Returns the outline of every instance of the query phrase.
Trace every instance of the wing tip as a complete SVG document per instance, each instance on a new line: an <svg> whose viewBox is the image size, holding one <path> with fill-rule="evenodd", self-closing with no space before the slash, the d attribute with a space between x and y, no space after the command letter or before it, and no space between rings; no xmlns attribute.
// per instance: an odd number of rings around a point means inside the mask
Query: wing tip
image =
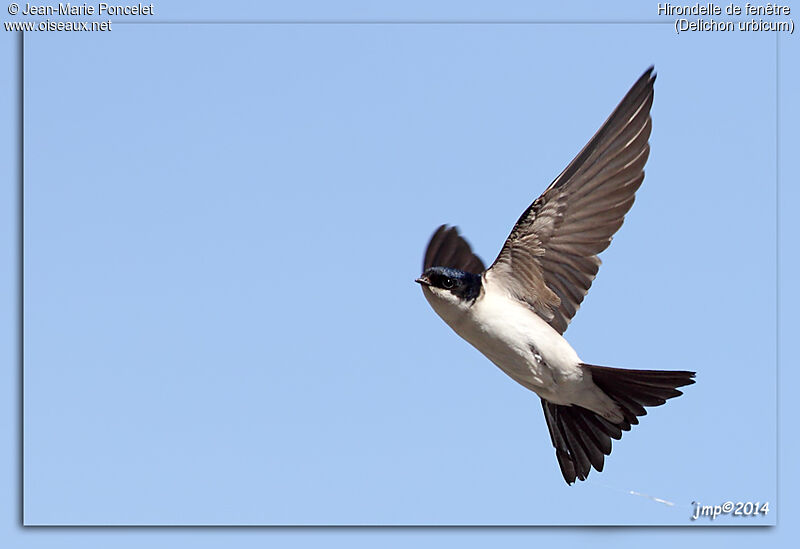
<svg viewBox="0 0 800 549"><path fill-rule="evenodd" d="M430 239L423 260L423 272L429 268L435 266L451 267L475 274L479 274L485 270L485 266L483 262L473 251L466 239L462 237L457 226L444 224L436 229Z"/></svg>
<svg viewBox="0 0 800 549"><path fill-rule="evenodd" d="M654 83L657 77L657 73L655 71L655 67L652 63L644 72L640 78L640 80L646 81L650 84Z"/></svg>

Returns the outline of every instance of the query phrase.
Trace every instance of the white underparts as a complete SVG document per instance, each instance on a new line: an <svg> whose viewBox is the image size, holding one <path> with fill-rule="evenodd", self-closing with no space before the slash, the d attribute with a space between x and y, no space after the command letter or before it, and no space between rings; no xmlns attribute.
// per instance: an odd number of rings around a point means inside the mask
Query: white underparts
<svg viewBox="0 0 800 549"><path fill-rule="evenodd" d="M619 407L592 382L590 374L582 367L580 358L564 337L555 330L526 305L507 294L503 289L493 286L484 279L483 291L475 301L467 302L445 290L423 286L424 295L438 315L459 335L475 347L514 380L551 402L564 405L577 404L595 412L616 423L623 419Z"/></svg>

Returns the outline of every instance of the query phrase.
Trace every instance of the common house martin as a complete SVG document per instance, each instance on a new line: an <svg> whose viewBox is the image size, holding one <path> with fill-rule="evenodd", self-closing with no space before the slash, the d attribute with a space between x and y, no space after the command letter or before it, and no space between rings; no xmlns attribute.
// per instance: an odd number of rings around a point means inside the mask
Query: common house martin
<svg viewBox="0 0 800 549"><path fill-rule="evenodd" d="M597 255L607 248L634 202L635 193L643 181L652 124L650 114L656 77L651 66L637 81L593 137L549 187L522 213L493 264L487 269L455 227L439 226L430 240L423 260L423 274L416 280L434 311L456 332L515 381L540 396L545 418L563 477L568 484L586 479L592 467L602 472L605 458L612 451L612 438L617 440L647 413L645 407L658 406L683 393L676 388L694 383L695 372L623 369L586 364L562 335L589 289L601 263Z"/></svg>

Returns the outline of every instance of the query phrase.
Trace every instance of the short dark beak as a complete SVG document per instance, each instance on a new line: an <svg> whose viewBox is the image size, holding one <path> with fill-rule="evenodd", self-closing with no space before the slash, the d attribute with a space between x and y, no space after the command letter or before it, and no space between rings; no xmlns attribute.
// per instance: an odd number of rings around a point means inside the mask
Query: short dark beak
<svg viewBox="0 0 800 549"><path fill-rule="evenodd" d="M415 280L415 282L420 283L418 284L430 285L430 281L427 277L423 275Z"/></svg>

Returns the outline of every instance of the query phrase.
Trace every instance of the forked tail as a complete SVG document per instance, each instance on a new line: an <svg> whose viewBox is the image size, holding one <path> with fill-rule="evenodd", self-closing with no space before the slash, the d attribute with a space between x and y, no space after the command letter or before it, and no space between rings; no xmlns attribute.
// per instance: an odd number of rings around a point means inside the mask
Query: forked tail
<svg viewBox="0 0 800 549"><path fill-rule="evenodd" d="M589 410L576 405L557 405L543 399L542 404L551 438L564 479L569 484L586 479L592 467L599 471L603 470L604 456L610 455L612 447L611 439L621 440L622 431L628 431L639 422L637 416L646 415L645 407L662 405L669 399L683 394L676 388L694 383L695 372L684 371L630 370L583 364L592 376L594 383L619 405L624 415L624 421L615 424Z"/></svg>

